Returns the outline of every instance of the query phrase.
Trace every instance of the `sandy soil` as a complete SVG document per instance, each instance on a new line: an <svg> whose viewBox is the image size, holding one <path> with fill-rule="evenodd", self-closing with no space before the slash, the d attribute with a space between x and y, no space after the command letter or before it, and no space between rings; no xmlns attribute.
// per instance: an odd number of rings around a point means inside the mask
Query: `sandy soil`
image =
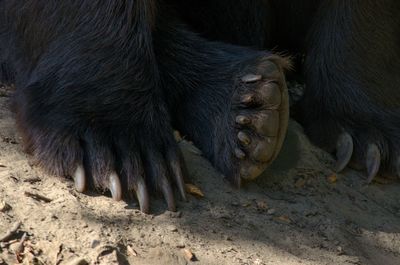
<svg viewBox="0 0 400 265"><path fill-rule="evenodd" d="M72 181L48 176L29 164L29 158L22 151L11 114L8 110L9 91L0 87L0 242L0 264L14 264L20 262L26 264L247 264L261 265L266 264L400 264L400 186L398 182L379 180L368 186L364 185L365 178L360 173L348 170L342 175L335 176L331 171L333 160L329 155L310 145L298 124L291 122L287 139L280 157L257 182L251 183L240 190L232 189L199 153L197 149L185 141L181 143L193 182L205 194L204 198L190 197L189 202L178 202L178 213L165 212L165 206L162 200L156 200L153 206L153 215L145 215L139 212L136 202L115 202L108 196L94 193L80 194L74 191ZM19 227L7 238L3 238L12 227ZM46 198L37 198L31 194L41 195Z"/></svg>

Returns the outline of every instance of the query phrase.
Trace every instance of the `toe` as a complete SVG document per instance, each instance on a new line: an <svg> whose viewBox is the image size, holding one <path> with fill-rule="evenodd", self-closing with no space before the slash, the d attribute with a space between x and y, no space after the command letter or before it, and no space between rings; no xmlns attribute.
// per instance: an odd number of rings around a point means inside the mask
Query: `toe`
<svg viewBox="0 0 400 265"><path fill-rule="evenodd" d="M282 94L280 90L279 85L274 82L269 82L265 84L258 90L258 97L265 107L269 109L278 109L281 103L282 99Z"/></svg>
<svg viewBox="0 0 400 265"><path fill-rule="evenodd" d="M251 140L248 134L242 131L240 131L237 136L240 142L243 146L248 146L251 142Z"/></svg>
<svg viewBox="0 0 400 265"><path fill-rule="evenodd" d="M242 125L247 125L251 123L251 119L249 117L242 115L238 115L235 120L237 124Z"/></svg>
<svg viewBox="0 0 400 265"><path fill-rule="evenodd" d="M275 144L275 139L267 137L261 141L258 142L253 148L252 157L255 161L260 162L266 163L270 161L274 153L275 149L274 150Z"/></svg>
<svg viewBox="0 0 400 265"><path fill-rule="evenodd" d="M243 104L247 106L251 106L251 105L255 104L256 100L256 96L252 93L253 94L246 94L241 96L240 101Z"/></svg>
<svg viewBox="0 0 400 265"><path fill-rule="evenodd" d="M279 128L280 122L279 115L279 111L267 110L265 111L258 113L260 114L255 115L251 121L251 125L258 135L274 137L277 136Z"/></svg>
<svg viewBox="0 0 400 265"><path fill-rule="evenodd" d="M248 181L255 179L257 177L265 170L265 166L252 163L248 161L245 163L244 163L240 170L240 175L241 179Z"/></svg>
<svg viewBox="0 0 400 265"><path fill-rule="evenodd" d="M246 155L240 148L235 148L235 155L238 159L242 160L245 159Z"/></svg>

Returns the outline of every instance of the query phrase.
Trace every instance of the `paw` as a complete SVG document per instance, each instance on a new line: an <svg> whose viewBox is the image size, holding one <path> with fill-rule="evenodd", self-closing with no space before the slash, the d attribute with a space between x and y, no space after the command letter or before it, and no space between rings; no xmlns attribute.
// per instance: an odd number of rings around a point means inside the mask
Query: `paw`
<svg viewBox="0 0 400 265"><path fill-rule="evenodd" d="M365 170L366 183L370 183L378 175L393 176L400 177L400 171L400 139L398 135L400 128L396 128L396 123L394 118L380 119L384 122L371 122L375 119L370 116L370 119L354 121L352 123L340 122L335 121L332 117L325 121L315 122L315 124L305 129L313 142L334 154L336 159L335 168L336 172L341 172L348 166L352 167L358 170ZM367 118L367 114L362 116ZM380 128L376 127L379 123Z"/></svg>
<svg viewBox="0 0 400 265"><path fill-rule="evenodd" d="M234 126L233 134L236 140L232 143L233 147L234 161L237 173L235 177L235 183L240 182L240 180L252 180L259 176L274 160L277 156L282 146L286 133L289 115L289 106L287 89L283 73L279 61L275 61L267 58L262 60L252 69L241 77L234 95L231 109Z"/></svg>
<svg viewBox="0 0 400 265"><path fill-rule="evenodd" d="M117 201L123 198L136 197L139 203L141 211L148 213L150 209L150 192L156 192L162 194L170 211L175 211L176 207L174 198L173 185L177 188L182 198L186 200L184 186L185 164L176 142L172 135L166 134L165 130L143 126L143 128L132 130L120 128L85 129L83 134L67 133L58 133L52 130L47 132L41 131L35 133L29 140L30 150L40 165L53 174L73 176L76 191L83 192L90 188L102 191L110 191L112 198ZM44 139L44 135L51 136Z"/></svg>

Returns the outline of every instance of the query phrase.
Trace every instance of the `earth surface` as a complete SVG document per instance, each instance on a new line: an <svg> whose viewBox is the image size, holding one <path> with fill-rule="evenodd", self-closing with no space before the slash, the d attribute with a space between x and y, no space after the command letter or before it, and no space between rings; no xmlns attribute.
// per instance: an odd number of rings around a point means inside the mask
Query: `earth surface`
<svg viewBox="0 0 400 265"><path fill-rule="evenodd" d="M30 163L29 157L23 152L11 112L9 110L10 88L0 87L0 264L166 264L228 264L258 265L267 264L375 264L400 265L400 186L398 180L378 179L366 186L363 172L347 170L337 176L332 170L334 160L330 155L311 145L303 133L301 126L294 121L290 121L289 131L281 154L273 164L257 181L249 183L239 190L234 188L201 156L201 152L188 141L180 141L189 170L191 181L205 196L189 195L189 202L178 201L178 212L168 212L164 203L159 197L152 200L152 215L141 214L135 201L114 202L109 195L92 192L81 194L75 191L73 183L69 180L47 175Z"/></svg>

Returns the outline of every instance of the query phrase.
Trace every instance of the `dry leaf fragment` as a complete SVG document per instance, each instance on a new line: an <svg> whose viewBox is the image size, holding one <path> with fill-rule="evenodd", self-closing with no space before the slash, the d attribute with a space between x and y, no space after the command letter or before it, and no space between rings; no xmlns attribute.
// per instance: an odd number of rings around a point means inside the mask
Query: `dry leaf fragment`
<svg viewBox="0 0 400 265"><path fill-rule="evenodd" d="M202 191L196 186L195 185L186 183L185 186L185 188L186 192L196 197L202 198L203 196L204 198L204 195Z"/></svg>
<svg viewBox="0 0 400 265"><path fill-rule="evenodd" d="M180 133L179 131L174 131L174 137L177 142L179 142L183 140L183 138Z"/></svg>
<svg viewBox="0 0 400 265"><path fill-rule="evenodd" d="M136 257L137 256L137 252L129 245L127 247L127 251L130 256L132 256Z"/></svg>
<svg viewBox="0 0 400 265"><path fill-rule="evenodd" d="M257 208L258 210L263 211L268 209L268 205L266 201L258 201L256 202Z"/></svg>
<svg viewBox="0 0 400 265"><path fill-rule="evenodd" d="M196 258L194 254L188 249L184 249L183 251L187 260L190 261L196 261Z"/></svg>
<svg viewBox="0 0 400 265"><path fill-rule="evenodd" d="M302 178L298 179L295 183L295 187L298 188L302 188L304 187L306 183L306 179Z"/></svg>
<svg viewBox="0 0 400 265"><path fill-rule="evenodd" d="M4 201L0 201L0 212L6 212L10 210L11 210L11 206L7 203Z"/></svg>
<svg viewBox="0 0 400 265"><path fill-rule="evenodd" d="M292 222L291 221L289 217L284 215L274 218L275 220L279 222L288 224Z"/></svg>

